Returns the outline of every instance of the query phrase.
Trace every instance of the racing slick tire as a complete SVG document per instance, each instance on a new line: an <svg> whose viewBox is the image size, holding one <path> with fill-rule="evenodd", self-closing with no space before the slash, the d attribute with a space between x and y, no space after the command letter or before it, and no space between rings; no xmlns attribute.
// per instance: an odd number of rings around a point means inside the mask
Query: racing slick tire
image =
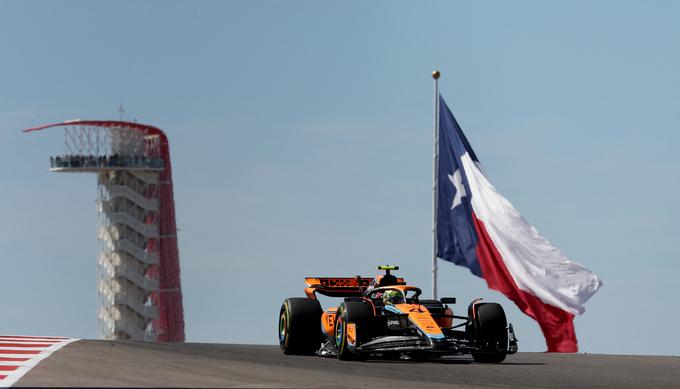
<svg viewBox="0 0 680 389"><path fill-rule="evenodd" d="M337 308L336 319L334 329L334 340L337 351L337 358L341 360L359 360L363 358L355 349L366 340L370 339L370 322L373 316L373 312L371 307L365 303L358 301L345 301ZM356 328L355 333L354 346L350 345L351 341L348 337L347 324L354 323Z"/></svg>
<svg viewBox="0 0 680 389"><path fill-rule="evenodd" d="M313 355L320 347L322 335L320 328L321 317L323 312L319 301L306 298L289 298L284 301L280 310L279 321L279 340L282 351L286 354L309 355Z"/></svg>
<svg viewBox="0 0 680 389"><path fill-rule="evenodd" d="M472 324L466 328L469 337L473 339L478 348L478 350L471 353L475 361L479 363L500 363L505 359L508 347L508 339L507 320L503 308L498 303L481 303L473 306L474 312Z"/></svg>

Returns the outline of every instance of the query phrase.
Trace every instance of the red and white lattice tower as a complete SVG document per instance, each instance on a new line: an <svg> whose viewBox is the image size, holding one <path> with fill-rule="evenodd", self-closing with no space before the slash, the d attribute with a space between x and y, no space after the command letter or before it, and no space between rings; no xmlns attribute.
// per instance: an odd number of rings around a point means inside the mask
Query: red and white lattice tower
<svg viewBox="0 0 680 389"><path fill-rule="evenodd" d="M51 157L51 172L85 172L96 173L98 177L98 207L100 222L98 235L100 251L98 261L99 322L102 338L180 342L185 340L179 260L169 145L166 135L157 127L122 121L83 121L77 120L24 130L30 132L56 127L64 128L65 154Z"/></svg>

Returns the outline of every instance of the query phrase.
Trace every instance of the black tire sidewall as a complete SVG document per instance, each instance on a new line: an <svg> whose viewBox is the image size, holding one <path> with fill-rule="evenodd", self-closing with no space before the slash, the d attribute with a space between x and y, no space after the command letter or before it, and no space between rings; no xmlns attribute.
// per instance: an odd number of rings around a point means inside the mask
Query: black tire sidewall
<svg viewBox="0 0 680 389"><path fill-rule="evenodd" d="M474 340L479 350L471 353L476 362L484 363L498 363L503 361L506 356L508 338L507 327L507 320L503 309L498 303L479 303L474 306L474 319L471 328L467 329L471 332L467 335ZM504 350L500 353L498 347Z"/></svg>
<svg viewBox="0 0 680 389"><path fill-rule="evenodd" d="M306 298L289 298L284 301L280 310L279 317L279 343L283 352L287 354L293 354L312 355L319 349L322 335L320 326L322 311L319 301ZM281 327L281 321L284 316L286 321L285 331L285 335L282 340L280 335Z"/></svg>
<svg viewBox="0 0 680 389"><path fill-rule="evenodd" d="M337 311L333 341L336 341L336 332L338 328L337 324L339 319L342 319L344 327L342 338L339 344L336 342L337 353L338 359L345 360L355 360L360 358L359 353L354 350L350 350L347 344L347 325L351 323L355 324L356 328L355 335L355 347L357 347L366 340L370 338L370 321L373 315L371 308L367 304L360 301L345 301L339 306Z"/></svg>

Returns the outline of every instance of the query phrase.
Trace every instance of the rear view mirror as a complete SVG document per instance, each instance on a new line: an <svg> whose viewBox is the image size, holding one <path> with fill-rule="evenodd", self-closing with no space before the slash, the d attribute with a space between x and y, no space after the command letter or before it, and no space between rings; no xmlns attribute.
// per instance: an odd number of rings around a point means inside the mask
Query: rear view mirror
<svg viewBox="0 0 680 389"><path fill-rule="evenodd" d="M441 297L441 302L445 304L455 304L456 302L456 298L454 297L443 297L442 299Z"/></svg>

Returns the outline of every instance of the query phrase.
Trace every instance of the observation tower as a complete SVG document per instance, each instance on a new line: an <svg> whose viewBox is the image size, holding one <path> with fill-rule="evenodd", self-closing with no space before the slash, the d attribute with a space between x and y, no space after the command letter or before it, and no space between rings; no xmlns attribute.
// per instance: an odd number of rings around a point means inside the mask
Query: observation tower
<svg viewBox="0 0 680 389"><path fill-rule="evenodd" d="M54 172L75 173L96 173L98 186L97 208L99 216L98 246L98 283L100 336L104 339L130 339L135 340L181 342L185 340L182 298L169 144L166 135L157 127L122 121L85 121L75 120L28 129L23 132L34 132L55 127L64 128L64 154L50 157L50 170Z"/></svg>

